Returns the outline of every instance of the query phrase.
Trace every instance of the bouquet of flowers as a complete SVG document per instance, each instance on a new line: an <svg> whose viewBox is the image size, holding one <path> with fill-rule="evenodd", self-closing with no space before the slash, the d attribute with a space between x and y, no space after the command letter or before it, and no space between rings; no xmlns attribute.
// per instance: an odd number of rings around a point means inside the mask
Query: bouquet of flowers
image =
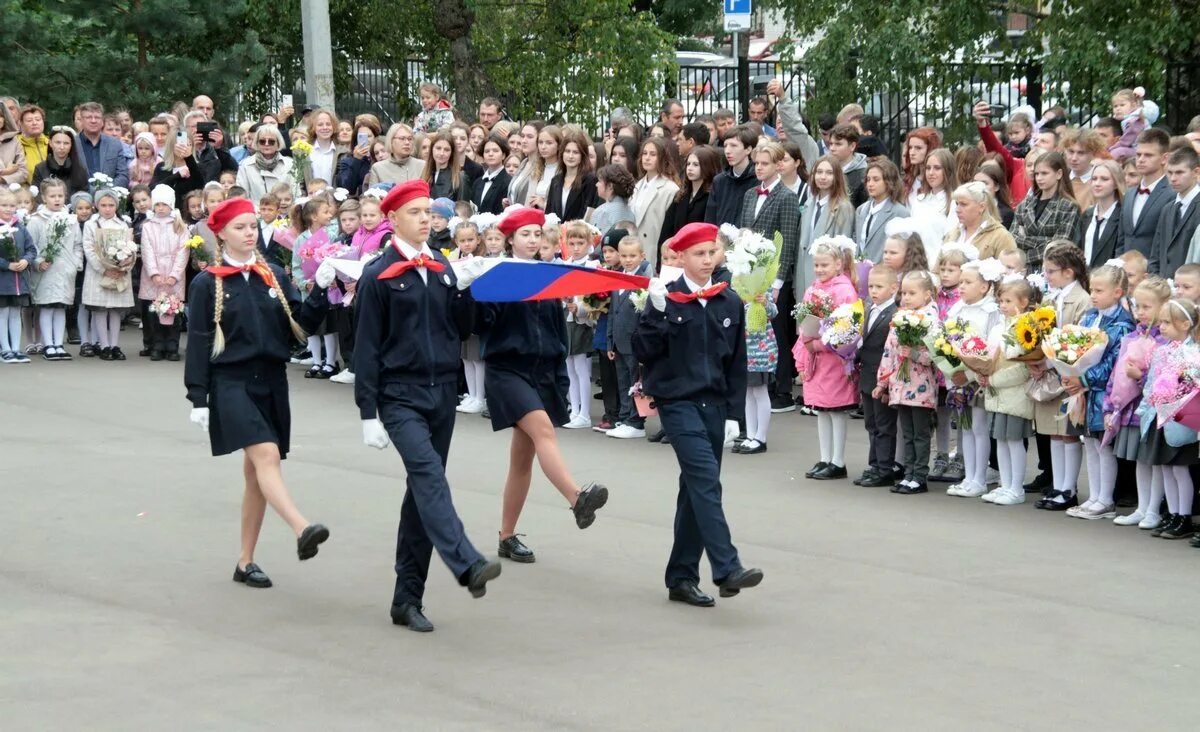
<svg viewBox="0 0 1200 732"><path fill-rule="evenodd" d="M1056 322L1056 315L1053 307L1043 306L1031 312L1022 314L1015 320L1011 329L1004 337L1005 356L1011 360L1029 362L1039 361L1046 357L1040 347L1043 339L1054 329Z"/></svg>
<svg viewBox="0 0 1200 732"><path fill-rule="evenodd" d="M611 299L611 292L601 292L584 295L582 301L585 307L592 313L597 315L609 312L608 311Z"/></svg>
<svg viewBox="0 0 1200 732"><path fill-rule="evenodd" d="M803 334L809 338L818 337L821 321L829 316L834 308L833 298L827 291L815 290L808 293L805 297L793 310L792 315L797 321Z"/></svg>
<svg viewBox="0 0 1200 732"><path fill-rule="evenodd" d="M632 385L629 392L636 406L639 416L644 417L657 416L657 409L652 397L645 394L642 390L642 383L640 380Z"/></svg>
<svg viewBox="0 0 1200 732"><path fill-rule="evenodd" d="M337 257L349 249L335 242L330 242L324 232L322 231L314 235L300 250L302 272L305 280L312 280L318 267L326 258Z"/></svg>
<svg viewBox="0 0 1200 732"><path fill-rule="evenodd" d="M106 273L101 279L99 284L101 288L122 292L129 286L123 274L132 269L139 247L131 240L126 237L126 232L122 230L115 230L97 229L97 237L94 250L107 269L118 270L122 273L120 277L111 277Z"/></svg>
<svg viewBox="0 0 1200 732"><path fill-rule="evenodd" d="M305 183L306 176L310 167L310 157L313 151L312 145L306 141L300 140L292 143L291 147L293 164L291 171L294 180L298 188L303 192Z"/></svg>
<svg viewBox="0 0 1200 732"><path fill-rule="evenodd" d="M190 254L191 259L199 269L203 269L212 264L208 251L205 247L205 243L202 237L198 235L192 235L186 242L186 246Z"/></svg>
<svg viewBox="0 0 1200 732"><path fill-rule="evenodd" d="M1181 346L1161 354L1155 366L1155 376L1148 401L1155 409L1160 426L1181 416L1180 422L1193 429L1193 424L1200 424L1196 417L1196 407L1190 407L1200 387L1200 350L1193 346Z"/></svg>
<svg viewBox="0 0 1200 732"><path fill-rule="evenodd" d="M1106 447L1115 438L1123 423L1137 406L1142 396L1142 386L1140 382L1130 378L1126 373L1126 366L1131 364L1135 366L1144 374L1148 369L1151 355L1159 344L1155 337L1138 337L1124 344L1110 378L1111 387L1105 400L1105 412L1112 411L1112 418L1110 426L1106 428L1102 442Z"/></svg>
<svg viewBox="0 0 1200 732"><path fill-rule="evenodd" d="M1107 334L1098 328L1088 328L1071 324L1053 330L1042 339L1042 351L1050 366L1062 377L1078 378L1102 359L1108 342ZM1086 419L1086 396L1082 392L1067 399L1067 418L1074 424L1084 424Z"/></svg>
<svg viewBox="0 0 1200 732"><path fill-rule="evenodd" d="M636 312L641 312L645 309L648 299L648 290L644 289L632 291L629 296L630 301L634 307Z"/></svg>
<svg viewBox="0 0 1200 732"><path fill-rule="evenodd" d="M749 307L747 313L747 332L759 333L765 331L769 321L764 305L755 299L770 291L778 271L779 255L782 248L782 236L777 233L774 242L748 229L743 229L735 233L728 227L724 233L730 244L725 251L725 262L732 275L732 287Z"/></svg>
<svg viewBox="0 0 1200 732"><path fill-rule="evenodd" d="M113 183L113 178L103 173L97 172L91 175L88 180L89 188L93 193L111 187Z"/></svg>
<svg viewBox="0 0 1200 732"><path fill-rule="evenodd" d="M848 376L853 370L855 357L861 343L864 314L863 301L859 300L852 303L844 304L835 309L820 325L820 339L825 346L845 362L845 371Z"/></svg>
<svg viewBox="0 0 1200 732"><path fill-rule="evenodd" d="M898 343L901 347L916 348L924 347L925 339L935 324L934 320L927 314L921 311L911 310L900 310L893 316L892 327ZM898 370L898 375L901 380L905 380L909 377L910 369L908 357L902 357Z"/></svg>
<svg viewBox="0 0 1200 732"><path fill-rule="evenodd" d="M11 263L19 262L21 253L18 250L15 237L16 233L16 228L8 224L0 223L0 256Z"/></svg>
<svg viewBox="0 0 1200 732"><path fill-rule="evenodd" d="M942 372L948 380L955 374L965 369L955 350L957 345L972 333L969 325L957 318L949 318L937 329L931 331L926 338L924 344L929 351L933 362Z"/></svg>
<svg viewBox="0 0 1200 732"><path fill-rule="evenodd" d="M70 216L65 211L54 215L50 221L48 227L47 243L41 254L41 260L48 264L52 264L61 253L66 243L66 238L70 229Z"/></svg>
<svg viewBox="0 0 1200 732"><path fill-rule="evenodd" d="M971 334L961 339L955 345L955 351L961 363L971 370L983 375L990 375L996 354L992 350L985 339L981 336Z"/></svg>
<svg viewBox="0 0 1200 732"><path fill-rule="evenodd" d="M183 310L183 304L180 299L169 293L162 293L149 306L149 311L158 316L160 324L167 325L172 324L176 315Z"/></svg>

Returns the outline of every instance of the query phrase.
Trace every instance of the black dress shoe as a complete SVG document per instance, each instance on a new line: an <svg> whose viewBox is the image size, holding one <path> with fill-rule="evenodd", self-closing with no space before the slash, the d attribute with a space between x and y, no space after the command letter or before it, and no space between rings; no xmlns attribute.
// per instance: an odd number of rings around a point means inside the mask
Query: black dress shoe
<svg viewBox="0 0 1200 732"><path fill-rule="evenodd" d="M297 548L298 556L301 561L309 559L317 555L320 544L325 542L329 538L330 534L329 530L323 525L319 524L312 524L304 529L297 541Z"/></svg>
<svg viewBox="0 0 1200 732"><path fill-rule="evenodd" d="M152 354L152 349L146 348L142 348L144 349L139 350L139 357L150 357Z"/></svg>
<svg viewBox="0 0 1200 732"><path fill-rule="evenodd" d="M824 468L811 476L815 480L824 480L843 479L849 476L844 466L838 466L828 462Z"/></svg>
<svg viewBox="0 0 1200 732"><path fill-rule="evenodd" d="M762 570L755 568L740 568L719 583L719 595L724 598L736 596L742 589L754 587L761 583L763 576Z"/></svg>
<svg viewBox="0 0 1200 732"><path fill-rule="evenodd" d="M1182 518L1179 514L1169 514L1163 517L1162 521L1156 529L1151 530L1151 535L1155 537L1163 537L1161 536L1176 525Z"/></svg>
<svg viewBox="0 0 1200 732"><path fill-rule="evenodd" d="M738 454L749 455L763 453L767 451L767 444L754 441L748 441L741 445L741 449L734 449ZM754 446L750 446L752 442Z"/></svg>
<svg viewBox="0 0 1200 732"><path fill-rule="evenodd" d="M1067 492L1053 490L1044 493L1044 497L1035 503L1035 508L1054 511L1064 511L1074 506L1078 506L1078 500L1076 495L1072 494L1068 496ZM1054 500L1060 498L1064 500Z"/></svg>
<svg viewBox="0 0 1200 732"><path fill-rule="evenodd" d="M912 483L898 485L892 488L891 492L903 495L911 495L924 493L928 493L928 485L924 482L917 482L915 485Z"/></svg>
<svg viewBox="0 0 1200 732"><path fill-rule="evenodd" d="M127 360L126 356L120 348L115 346L111 348L112 360L123 361Z"/></svg>
<svg viewBox="0 0 1200 732"><path fill-rule="evenodd" d="M865 474L859 485L863 487L875 487L892 486L895 482L890 473L881 475L877 473L873 473L867 477Z"/></svg>
<svg viewBox="0 0 1200 732"><path fill-rule="evenodd" d="M167 353L165 357L167 361L172 362L176 362L180 361L180 354L176 351L172 351Z"/></svg>
<svg viewBox="0 0 1200 732"><path fill-rule="evenodd" d="M244 569L236 567L233 577L234 582L242 583L249 587L256 588L268 588L272 587L272 582L262 569L256 563L248 563Z"/></svg>
<svg viewBox="0 0 1200 732"><path fill-rule="evenodd" d="M162 352L155 350L150 353L150 360L153 362L159 362L163 360L164 356Z"/></svg>
<svg viewBox="0 0 1200 732"><path fill-rule="evenodd" d="M649 437L648 440L649 442L656 443L662 442L666 436L665 430L660 429L659 431Z"/></svg>
<svg viewBox="0 0 1200 732"><path fill-rule="evenodd" d="M608 489L602 485L593 483L581 490L573 510L578 529L586 529L595 521L595 512L604 506L608 499Z"/></svg>
<svg viewBox="0 0 1200 732"><path fill-rule="evenodd" d="M852 483L857 486L861 486L864 480L869 478L875 476L876 474L872 468L867 468L860 476L852 480Z"/></svg>
<svg viewBox="0 0 1200 732"><path fill-rule="evenodd" d="M1174 540L1189 538L1196 534L1191 515L1180 515L1177 520L1160 534L1160 538Z"/></svg>
<svg viewBox="0 0 1200 732"><path fill-rule="evenodd" d="M411 631L422 633L432 632L434 628L433 624L424 616L420 608L414 605L406 603L397 609L393 609L391 616L394 625L406 626Z"/></svg>
<svg viewBox="0 0 1200 732"><path fill-rule="evenodd" d="M518 537L518 535L514 535L504 539L500 539L499 544L498 553L500 557L507 558L519 563L534 563L536 558L534 552L525 545Z"/></svg>
<svg viewBox="0 0 1200 732"><path fill-rule="evenodd" d="M111 361L115 360L115 356L113 354L113 349L110 347L104 347L99 350L97 354L98 358L103 361Z"/></svg>
<svg viewBox="0 0 1200 732"><path fill-rule="evenodd" d="M664 433L661 440L659 444L666 445L672 444L669 435Z"/></svg>
<svg viewBox="0 0 1200 732"><path fill-rule="evenodd" d="M1039 492L1043 492L1047 489L1053 487L1053 479L1050 473L1046 472L1042 472L1037 476L1031 482L1024 485L1024 489L1026 493Z"/></svg>
<svg viewBox="0 0 1200 732"><path fill-rule="evenodd" d="M859 420L865 419L865 414L861 408L855 408L849 412L849 418Z"/></svg>
<svg viewBox="0 0 1200 732"><path fill-rule="evenodd" d="M678 582L669 589L669 601L682 602L697 607L712 607L716 604L714 598L700 591L696 583L688 580Z"/></svg>
<svg viewBox="0 0 1200 732"><path fill-rule="evenodd" d="M806 478L813 478L815 474L819 472L830 464L823 462L818 462L805 474Z"/></svg>
<svg viewBox="0 0 1200 732"><path fill-rule="evenodd" d="M501 574L502 567L499 562L482 559L476 562L467 572L463 582L472 596L477 599L486 595L486 583L495 579Z"/></svg>

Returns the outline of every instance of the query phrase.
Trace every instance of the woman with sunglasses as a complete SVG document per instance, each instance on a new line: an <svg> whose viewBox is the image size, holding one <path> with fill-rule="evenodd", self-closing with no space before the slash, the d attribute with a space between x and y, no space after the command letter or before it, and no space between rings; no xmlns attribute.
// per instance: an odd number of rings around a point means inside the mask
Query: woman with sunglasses
<svg viewBox="0 0 1200 732"><path fill-rule="evenodd" d="M252 138L255 152L240 162L236 184L246 190L248 198L252 201L258 201L267 194L280 183L292 183L292 159L281 154L283 143L283 136L277 127L270 125L263 125L258 127Z"/></svg>

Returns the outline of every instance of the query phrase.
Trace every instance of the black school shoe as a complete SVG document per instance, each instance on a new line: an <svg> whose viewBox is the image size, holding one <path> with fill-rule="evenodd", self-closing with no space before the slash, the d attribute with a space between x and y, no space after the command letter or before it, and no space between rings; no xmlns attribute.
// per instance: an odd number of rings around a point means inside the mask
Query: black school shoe
<svg viewBox="0 0 1200 732"><path fill-rule="evenodd" d="M514 536L499 540L498 555L503 558L507 558L518 563L534 563L536 559L534 552L523 543L518 537L520 535L512 535Z"/></svg>
<svg viewBox="0 0 1200 732"><path fill-rule="evenodd" d="M424 616L420 607L407 603L392 611L391 616L393 624L407 627L410 631L423 633L432 632L434 628L433 624Z"/></svg>
<svg viewBox="0 0 1200 732"><path fill-rule="evenodd" d="M760 584L764 576L761 569L753 568L740 568L731 574L718 584L720 597L727 598L738 595L742 589L755 587Z"/></svg>
<svg viewBox="0 0 1200 732"><path fill-rule="evenodd" d="M1069 494L1065 491L1051 490L1044 494L1045 497L1035 503L1035 507L1039 509L1061 512L1078 505L1078 498L1076 493Z"/></svg>
<svg viewBox="0 0 1200 732"><path fill-rule="evenodd" d="M166 354L166 360L172 362L177 362L181 360L180 355L177 351L171 351Z"/></svg>
<svg viewBox="0 0 1200 732"><path fill-rule="evenodd" d="M273 583L270 579L256 563L248 563L244 569L235 566L235 572L233 576L233 581L244 584L248 587L255 588L271 588Z"/></svg>
<svg viewBox="0 0 1200 732"><path fill-rule="evenodd" d="M110 349L110 353L112 357L112 360L121 361L127 360L127 357L119 347L114 346Z"/></svg>
<svg viewBox="0 0 1200 732"><path fill-rule="evenodd" d="M304 529L297 541L297 551L299 560L303 561L318 555L319 545L328 540L330 533L328 528L320 524L312 524Z"/></svg>
<svg viewBox="0 0 1200 732"><path fill-rule="evenodd" d="M1151 535L1155 537L1161 537L1162 533L1172 526L1179 518L1179 514L1168 513L1163 515L1160 524L1155 528L1151 530Z"/></svg>
<svg viewBox="0 0 1200 732"><path fill-rule="evenodd" d="M895 480L892 474L889 472L884 474L876 473L871 473L869 476L865 474L858 484L863 487L877 487L890 486L894 485Z"/></svg>
<svg viewBox="0 0 1200 732"><path fill-rule="evenodd" d="M914 495L928 492L928 485L924 482L911 482L897 485L892 488L891 492L903 495Z"/></svg>
<svg viewBox="0 0 1200 732"><path fill-rule="evenodd" d="M603 507L608 499L608 489L602 485L593 483L581 490L577 498L576 504L572 509L578 529L586 529L594 522L596 511Z"/></svg>
<svg viewBox="0 0 1200 732"><path fill-rule="evenodd" d="M80 357L87 358L95 357L97 354L96 348L93 344L87 343L81 345L79 353Z"/></svg>
<svg viewBox="0 0 1200 732"><path fill-rule="evenodd" d="M99 359L103 361L111 361L116 360L112 353L112 349L107 347L99 349L99 350L96 354ZM82 356L82 350L81 353Z"/></svg>
<svg viewBox="0 0 1200 732"><path fill-rule="evenodd" d="M806 472L805 477L810 479L814 477L817 473L823 470L831 464L823 462L818 462L808 471Z"/></svg>
<svg viewBox="0 0 1200 732"><path fill-rule="evenodd" d="M669 589L668 597L670 601L682 602L695 607L712 607L716 604L714 599L700 590L695 582L684 580L677 583Z"/></svg>
<svg viewBox="0 0 1200 732"><path fill-rule="evenodd" d="M1160 534L1160 538L1172 540L1184 539L1192 536L1196 534L1191 515L1180 515L1174 523L1168 527Z"/></svg>
<svg viewBox="0 0 1200 732"><path fill-rule="evenodd" d="M478 599L486 596L486 583L500 576L502 568L499 562L482 559L470 567L460 581L466 586L473 598Z"/></svg>
<svg viewBox="0 0 1200 732"><path fill-rule="evenodd" d="M1053 488L1053 479L1050 473L1046 472L1042 472L1031 481L1023 486L1026 493L1042 492L1044 496L1046 491Z"/></svg>
<svg viewBox="0 0 1200 732"><path fill-rule="evenodd" d="M164 360L163 352L156 350L150 352L149 357L150 361L154 362L158 362Z"/></svg>
<svg viewBox="0 0 1200 732"><path fill-rule="evenodd" d="M826 480L845 479L848 475L847 469L843 466L838 466L828 462L823 469L813 474L811 478L815 480Z"/></svg>
<svg viewBox="0 0 1200 732"><path fill-rule="evenodd" d="M304 378L309 379L318 378L320 375L322 369L322 365L318 364L313 364L305 373Z"/></svg>

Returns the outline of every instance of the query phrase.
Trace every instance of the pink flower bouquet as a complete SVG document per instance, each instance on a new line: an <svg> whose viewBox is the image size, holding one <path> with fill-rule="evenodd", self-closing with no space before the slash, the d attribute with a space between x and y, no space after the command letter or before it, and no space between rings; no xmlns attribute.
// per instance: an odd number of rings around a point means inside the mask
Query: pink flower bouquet
<svg viewBox="0 0 1200 732"><path fill-rule="evenodd" d="M1155 375L1148 400L1155 409L1159 424L1163 425L1175 419L1180 412L1193 401L1200 388L1200 368L1197 357L1200 356L1200 351L1194 347L1182 346L1168 352L1162 353L1156 365Z"/></svg>

